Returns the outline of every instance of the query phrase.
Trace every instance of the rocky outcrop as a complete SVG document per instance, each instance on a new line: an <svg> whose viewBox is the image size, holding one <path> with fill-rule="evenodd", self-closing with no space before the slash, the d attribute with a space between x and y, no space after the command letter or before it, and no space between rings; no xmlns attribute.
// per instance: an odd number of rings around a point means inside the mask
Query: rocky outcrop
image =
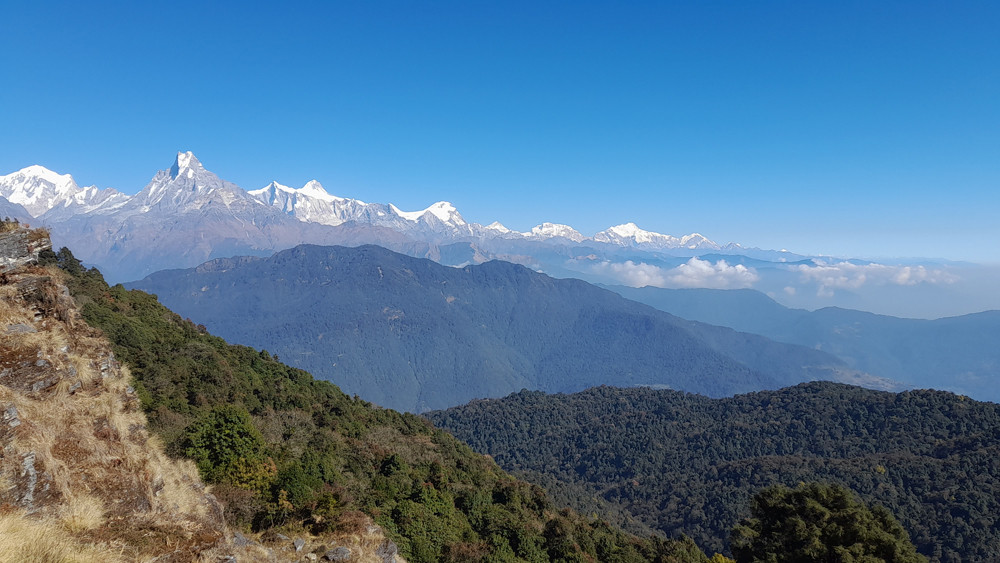
<svg viewBox="0 0 1000 563"><path fill-rule="evenodd" d="M0 273L11 271L27 264L37 262L40 254L43 250L51 250L52 246L47 231L38 229L33 230L22 224L5 220L0 222Z"/></svg>

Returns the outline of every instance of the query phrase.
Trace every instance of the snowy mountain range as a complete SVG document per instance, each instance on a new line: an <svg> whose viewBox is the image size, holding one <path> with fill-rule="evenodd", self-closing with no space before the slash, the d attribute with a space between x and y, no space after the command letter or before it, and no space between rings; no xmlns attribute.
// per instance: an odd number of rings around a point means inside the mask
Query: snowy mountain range
<svg viewBox="0 0 1000 563"><path fill-rule="evenodd" d="M739 248L737 244L723 247L697 233L678 237L642 230L633 223L615 226L588 238L568 225L544 223L526 232L513 231L496 222L486 226L466 221L452 203L440 201L420 211L404 211L390 203L372 203L332 195L315 179L297 189L275 182L250 192L209 172L191 152L179 152L170 168L157 172L147 186L131 197L112 188L79 187L70 174L60 174L37 165L0 177L0 212L24 210L34 220L51 229L56 245L70 244L83 260L100 266L111 279L132 279L158 269L196 265L204 260L241 253L263 255L304 242L324 244L376 243L414 255L436 258L444 262L476 262L499 257L531 264L539 242L548 246L581 245L613 249L708 251Z"/></svg>
<svg viewBox="0 0 1000 563"><path fill-rule="evenodd" d="M315 179L296 189L276 182L249 192L206 169L191 152L179 152L170 167L156 173L145 187L132 196L110 188L79 187L71 176L33 165L0 178L0 215L49 228L56 247L67 246L85 263L99 267L111 283L137 280L157 270L192 267L209 260L240 255L267 256L303 243L351 246L374 244L414 257L427 258L451 267L477 264L496 259L516 263L558 277L629 287L757 289L789 307L812 309L837 306L900 316L938 317L999 308L993 289L996 272L988 267L919 259L877 263L873 261L799 255L783 250L749 248L733 243L721 245L697 233L675 236L648 231L632 223L618 224L589 237L568 225L545 222L524 232L509 229L498 221L485 225L466 220L451 202L440 201L418 211L405 211L390 203L371 203L331 194Z"/></svg>

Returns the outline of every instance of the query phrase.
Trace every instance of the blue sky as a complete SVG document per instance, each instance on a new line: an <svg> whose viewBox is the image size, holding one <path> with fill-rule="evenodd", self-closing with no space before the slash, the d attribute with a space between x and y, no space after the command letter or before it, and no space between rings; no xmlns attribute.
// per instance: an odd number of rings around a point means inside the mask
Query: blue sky
<svg viewBox="0 0 1000 563"><path fill-rule="evenodd" d="M334 194L418 209L440 200L452 201L468 220L525 230L542 221L568 223L587 234L630 220L647 229L677 235L698 231L714 240L803 252L867 257L924 256L1000 263L1000 2L293 2L260 8L251 3L29 2L13 0L0 6L0 123L0 174L38 163L89 184L135 193L180 150L193 150L209 169L249 190L275 180L298 187L315 177Z"/></svg>

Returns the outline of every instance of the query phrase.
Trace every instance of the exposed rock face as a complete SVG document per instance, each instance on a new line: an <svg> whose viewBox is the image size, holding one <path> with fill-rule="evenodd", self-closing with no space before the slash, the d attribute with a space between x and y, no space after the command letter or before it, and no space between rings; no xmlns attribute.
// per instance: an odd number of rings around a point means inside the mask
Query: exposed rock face
<svg viewBox="0 0 1000 563"><path fill-rule="evenodd" d="M51 250L51 242L46 231L23 229L19 224L3 221L0 225L0 273L7 272L38 260L39 253L44 250Z"/></svg>
<svg viewBox="0 0 1000 563"><path fill-rule="evenodd" d="M398 548L395 543L387 539L376 549L375 554L383 563L395 563L399 561L398 554Z"/></svg>

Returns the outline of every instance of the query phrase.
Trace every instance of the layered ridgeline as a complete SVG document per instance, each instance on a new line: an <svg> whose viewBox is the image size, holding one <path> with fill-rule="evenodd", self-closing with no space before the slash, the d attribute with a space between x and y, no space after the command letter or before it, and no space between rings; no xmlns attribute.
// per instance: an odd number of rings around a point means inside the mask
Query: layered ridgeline
<svg viewBox="0 0 1000 563"><path fill-rule="evenodd" d="M813 311L786 308L760 292L748 290L633 288L615 286L609 288L626 297L685 318L761 335L774 340L823 350L840 358L855 369L901 382L910 387L943 389L969 395L976 399L1000 402L1000 348L996 344L1000 339L1000 310L934 320L906 319L832 307Z"/></svg>
<svg viewBox="0 0 1000 563"><path fill-rule="evenodd" d="M165 305L232 342L268 349L290 364L336 383L346 391L387 407L416 412L461 404L475 398L502 396L523 388L572 393L596 385L669 387L714 396L778 387L815 379L849 380L875 385L891 385L846 368L845 363L825 353L681 319L578 280L558 280L512 263L497 261L457 269L372 246L352 248L303 245L268 258L217 259L194 269L159 272L129 286L156 294Z"/></svg>
<svg viewBox="0 0 1000 563"><path fill-rule="evenodd" d="M72 276L68 284L87 322L101 329L113 343L115 356L132 368L135 395L148 415L151 430L161 436L169 453L194 458L203 477L214 484L213 492L224 502L229 523L247 529L289 534L316 533L322 549L324 534L365 538L372 518L395 543L361 544L382 561L392 561L397 549L409 562L454 561L623 561L707 562L707 557L690 542L631 536L595 518L586 518L554 506L539 487L512 478L492 462L417 416L380 408L342 393L337 387L277 361L269 352L231 345L168 310L147 293L107 285L98 270L87 270L65 249L58 254L58 263ZM334 560L346 554L333 550Z"/></svg>
<svg viewBox="0 0 1000 563"><path fill-rule="evenodd" d="M793 485L802 481L825 481L846 485L870 503L883 505L898 517L921 553L936 561L992 561L1000 551L1000 423L1000 404L978 402L946 392L914 391L896 394L831 383L810 383L718 400L666 390L597 388L569 396L524 391L499 400L485 400L428 415L429 419L493 458L509 471L529 473L545 484L559 487L566 498L576 493L578 505L588 506L593 495L617 504L648 525L668 534L687 533L706 549L721 550L727 533L746 511L748 501L757 489L776 484Z"/></svg>

